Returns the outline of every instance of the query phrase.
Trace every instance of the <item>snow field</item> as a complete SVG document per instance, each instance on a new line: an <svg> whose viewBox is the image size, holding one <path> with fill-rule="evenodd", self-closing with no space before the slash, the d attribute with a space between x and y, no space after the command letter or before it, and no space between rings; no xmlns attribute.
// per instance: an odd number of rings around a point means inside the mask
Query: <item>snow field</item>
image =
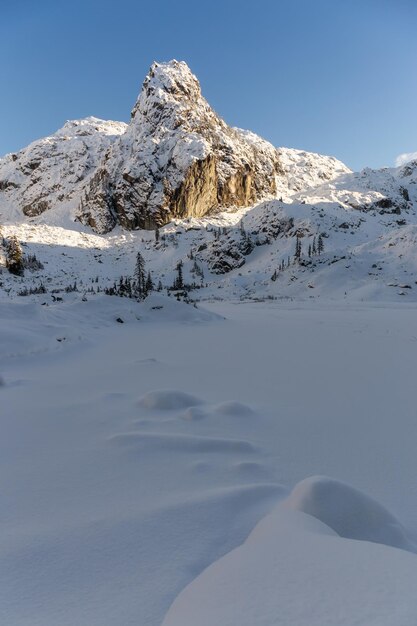
<svg viewBox="0 0 417 626"><path fill-rule="evenodd" d="M25 300L5 302L0 309L2 336L12 338L0 356L1 400L0 474L2 506L0 620L14 625L71 626L130 624L198 626L214 623L311 626L386 625L412 626L415 622L416 555L372 541L381 541L413 549L417 526L417 500L415 438L416 315L413 306L317 305L262 303L235 304L215 303L197 308L158 295L143 304L116 298L75 299L47 306ZM15 350L13 337L24 330L26 339ZM332 476L299 484L306 476Z"/></svg>

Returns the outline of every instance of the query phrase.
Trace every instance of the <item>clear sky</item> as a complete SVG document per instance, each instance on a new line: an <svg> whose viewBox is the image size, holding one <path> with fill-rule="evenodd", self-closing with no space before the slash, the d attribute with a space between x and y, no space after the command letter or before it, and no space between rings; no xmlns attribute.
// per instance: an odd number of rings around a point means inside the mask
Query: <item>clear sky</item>
<svg viewBox="0 0 417 626"><path fill-rule="evenodd" d="M400 153L417 151L417 0L207 0L0 0L0 38L1 72L0 111L0 155L20 149L33 140L54 132L67 120L94 115L101 118L127 121L149 66L155 60L184 59L201 81L203 93L213 107L229 124L253 130L277 146L295 147L336 156L354 169L392 165Z"/></svg>

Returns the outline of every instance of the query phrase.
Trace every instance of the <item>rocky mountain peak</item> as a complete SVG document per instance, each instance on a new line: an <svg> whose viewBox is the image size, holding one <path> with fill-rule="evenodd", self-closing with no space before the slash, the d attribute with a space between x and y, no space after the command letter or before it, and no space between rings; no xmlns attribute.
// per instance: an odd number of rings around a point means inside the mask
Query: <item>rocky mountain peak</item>
<svg viewBox="0 0 417 626"><path fill-rule="evenodd" d="M173 60L165 63L153 63L145 79L136 104L132 111L132 119L139 110L143 114L148 111L150 107L155 106L156 108L185 101L188 104L197 102L201 97L201 90L199 82L186 63Z"/></svg>
<svg viewBox="0 0 417 626"><path fill-rule="evenodd" d="M174 217L199 217L218 209L247 206L258 200L276 194L276 177L283 174L277 150L270 144L255 136L248 138L244 132L229 127L211 108L202 95L199 82L185 63L174 60L167 63L153 63L132 113L132 119L126 132L113 146L111 152L90 182L80 205L79 219L101 233L110 230L118 223L127 228L150 228L166 223Z"/></svg>

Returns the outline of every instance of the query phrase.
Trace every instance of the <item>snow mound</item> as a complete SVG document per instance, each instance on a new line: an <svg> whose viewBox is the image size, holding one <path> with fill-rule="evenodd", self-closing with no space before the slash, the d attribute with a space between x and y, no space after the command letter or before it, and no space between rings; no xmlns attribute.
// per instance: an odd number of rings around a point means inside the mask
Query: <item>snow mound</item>
<svg viewBox="0 0 417 626"><path fill-rule="evenodd" d="M375 543L359 542L338 537L331 529L318 520L299 511L293 511L278 505L274 511L261 520L243 544L212 564L180 593L165 616L162 626L255 626L353 626L415 626L417 611L415 584L417 577L417 560L414 554Z"/></svg>
<svg viewBox="0 0 417 626"><path fill-rule="evenodd" d="M197 406L193 406L188 408L182 413L180 417L185 420L194 421L203 419L208 416L207 415L206 411L205 411L201 408Z"/></svg>
<svg viewBox="0 0 417 626"><path fill-rule="evenodd" d="M242 403L235 401L231 401L227 402L224 402L216 406L216 412L223 415L232 416L248 416L253 414L253 410L248 406Z"/></svg>
<svg viewBox="0 0 417 626"><path fill-rule="evenodd" d="M416 547L409 541L402 525L387 509L367 495L356 489L340 481L321 476L312 476L298 483L291 492L284 505L293 510L298 510L313 516L334 530L339 536L347 538L374 542L409 550L415 551Z"/></svg>
<svg viewBox="0 0 417 626"><path fill-rule="evenodd" d="M264 479L270 477L270 473L263 464L253 461L243 461L231 465L231 469L235 471L239 475L248 479L254 480L262 478Z"/></svg>
<svg viewBox="0 0 417 626"><path fill-rule="evenodd" d="M139 404L144 407L149 409L164 410L173 410L187 408L201 404L204 402L195 396L187 393L176 390L156 390L145 394L139 401Z"/></svg>
<svg viewBox="0 0 417 626"><path fill-rule="evenodd" d="M110 441L118 444L154 452L157 450L171 450L180 452L193 452L197 453L204 452L217 453L225 452L250 453L255 451L255 446L248 441L245 440L213 437L204 437L192 435L168 433L138 432L129 432L114 435L110 437Z"/></svg>

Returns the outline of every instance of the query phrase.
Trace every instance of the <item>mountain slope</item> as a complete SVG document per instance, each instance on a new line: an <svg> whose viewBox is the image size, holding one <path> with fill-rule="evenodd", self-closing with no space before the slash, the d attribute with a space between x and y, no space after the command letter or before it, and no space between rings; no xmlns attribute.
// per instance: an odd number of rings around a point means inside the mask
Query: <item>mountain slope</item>
<svg viewBox="0 0 417 626"><path fill-rule="evenodd" d="M22 213L29 217L37 216L46 211L61 207L70 207L79 201L81 187L95 170L105 153L117 137L125 131L127 125L121 122L104 121L94 117L90 117L82 120L69 121L53 135L34 142L16 154L10 154L0 160L0 205L9 216L11 212L17 217Z"/></svg>

